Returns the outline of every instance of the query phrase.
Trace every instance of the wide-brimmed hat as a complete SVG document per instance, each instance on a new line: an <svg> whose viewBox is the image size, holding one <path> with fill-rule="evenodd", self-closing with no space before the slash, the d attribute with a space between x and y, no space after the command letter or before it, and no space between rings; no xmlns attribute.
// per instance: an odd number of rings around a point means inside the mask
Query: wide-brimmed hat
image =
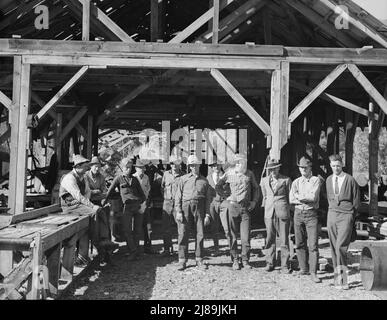
<svg viewBox="0 0 387 320"><path fill-rule="evenodd" d="M100 165L100 166L102 165L98 157L99 156L93 156L89 164L91 165L89 166L94 165Z"/></svg>
<svg viewBox="0 0 387 320"><path fill-rule="evenodd" d="M299 161L300 162L296 165L299 167L306 167L310 166L311 168L312 164L312 161L306 157L302 157Z"/></svg>
<svg viewBox="0 0 387 320"><path fill-rule="evenodd" d="M274 159L270 159L267 164L266 169L272 169L282 166L282 164L278 161Z"/></svg>
<svg viewBox="0 0 387 320"><path fill-rule="evenodd" d="M180 165L182 163L182 159L178 158L175 156L171 156L169 159L169 163L171 164Z"/></svg>
<svg viewBox="0 0 387 320"><path fill-rule="evenodd" d="M187 164L188 165L200 165L201 163L201 162L196 155L191 155L188 157Z"/></svg>
<svg viewBox="0 0 387 320"><path fill-rule="evenodd" d="M135 164L133 165L136 167L145 167L146 165L145 161L140 159L137 159Z"/></svg>
<svg viewBox="0 0 387 320"><path fill-rule="evenodd" d="M88 163L91 161L85 158L81 155L73 155L73 167L77 167L76 166L84 163Z"/></svg>

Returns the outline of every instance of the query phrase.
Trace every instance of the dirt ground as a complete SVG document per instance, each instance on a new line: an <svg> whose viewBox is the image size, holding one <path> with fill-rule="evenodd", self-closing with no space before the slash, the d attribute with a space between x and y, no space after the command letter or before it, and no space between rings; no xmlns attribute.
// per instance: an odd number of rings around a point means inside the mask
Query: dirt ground
<svg viewBox="0 0 387 320"><path fill-rule="evenodd" d="M209 265L208 270L203 271L196 268L193 253L194 245L192 239L190 245L190 252L191 256L186 270L182 272L176 270L178 257L164 258L158 255L143 255L138 261L130 261L119 251L112 256L113 264L102 267L94 263L79 277L61 297L61 299L84 300L110 299L129 300L176 300L180 299L195 300L221 299L230 300L363 300L376 300L381 299L373 293L363 289L358 269L360 255L360 251L349 251L350 266L349 277L350 290L346 291L336 289L330 285L333 280L333 273L320 270L318 274L323 283L317 284L311 281L308 276L299 277L292 274L287 275L281 274L279 268L270 273L264 271L265 264L262 249L265 241L257 234L252 240L252 255L251 259L252 269L235 271L231 269L231 261L227 251L227 244L225 238L220 241L222 255L215 257L206 256L206 261ZM326 239L320 239L320 258L330 259L330 251ZM212 240L205 239L205 246L208 254L212 251ZM162 246L162 240L154 240L154 249L161 250ZM176 237L174 243L174 248L177 252Z"/></svg>

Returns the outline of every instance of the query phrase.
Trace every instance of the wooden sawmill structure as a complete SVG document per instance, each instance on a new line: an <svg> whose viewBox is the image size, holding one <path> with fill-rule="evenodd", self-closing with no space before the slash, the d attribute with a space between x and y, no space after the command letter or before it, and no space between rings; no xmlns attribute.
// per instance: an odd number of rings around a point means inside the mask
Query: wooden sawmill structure
<svg viewBox="0 0 387 320"><path fill-rule="evenodd" d="M297 160L310 148L314 162L314 172L326 177L328 173L328 155L339 151L340 131L345 132L345 164L347 172L352 173L353 143L357 127L370 127L370 211L377 212L378 135L385 122L387 107L387 26L351 1L326 0L26 0L0 2L0 104L3 108L1 118L8 128L0 138L1 143L10 141L8 206L12 215L23 214L26 204L26 168L28 156L33 141L42 140L46 147L52 139L59 169L67 168L69 160L69 140L73 141L75 151L90 157L98 152L98 138L117 129L140 130L147 128L161 129L161 120L171 120L171 130L188 125L197 128L244 128L248 130L248 163L259 175L269 153L272 158L281 159L284 173L291 174L296 167ZM36 28L36 19L44 19L43 5L47 8L49 18L48 29ZM326 149L318 145L322 134L328 139Z"/></svg>

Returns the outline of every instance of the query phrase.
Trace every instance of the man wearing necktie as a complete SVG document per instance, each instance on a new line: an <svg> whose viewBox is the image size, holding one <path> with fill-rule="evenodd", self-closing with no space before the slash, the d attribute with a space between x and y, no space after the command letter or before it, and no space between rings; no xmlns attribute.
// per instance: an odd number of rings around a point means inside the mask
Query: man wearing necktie
<svg viewBox="0 0 387 320"><path fill-rule="evenodd" d="M360 203L360 195L359 188L354 178L343 171L343 165L341 156L336 154L329 157L333 174L328 177L326 183L327 198L329 202L327 223L328 233L332 255L332 259L334 270L334 281L333 285L338 289L349 289L347 278L347 252L350 242L354 223L355 215Z"/></svg>
<svg viewBox="0 0 387 320"><path fill-rule="evenodd" d="M262 207L264 207L265 222L267 234L265 250L266 248L266 271L270 272L274 270L276 247L276 235L278 234L280 239L281 253L281 272L287 274L291 272L289 265L289 241L290 213L289 194L291 187L291 179L279 173L281 163L273 159L270 159L266 168L268 172L267 176L261 180L261 187L263 198Z"/></svg>

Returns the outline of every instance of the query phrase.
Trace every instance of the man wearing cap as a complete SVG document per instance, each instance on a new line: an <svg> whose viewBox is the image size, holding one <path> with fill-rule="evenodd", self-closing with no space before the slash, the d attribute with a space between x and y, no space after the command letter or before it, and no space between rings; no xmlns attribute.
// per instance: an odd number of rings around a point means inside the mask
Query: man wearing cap
<svg viewBox="0 0 387 320"><path fill-rule="evenodd" d="M212 222L210 226L211 228L211 235L213 239L214 245L214 251L211 255L215 256L219 254L219 242L218 237L221 223L228 241L230 240L228 221L227 208L223 203L226 199L231 193L229 184L224 184L223 187L218 189L218 193L215 188L215 187L223 173L222 165L217 161L217 157L214 156L212 160L209 164L210 169L208 174L207 179L209 183L209 188L211 196L210 213L211 218Z"/></svg>
<svg viewBox="0 0 387 320"><path fill-rule="evenodd" d="M163 246L164 246L162 254L164 256L170 256L173 254L172 237L172 227L174 223L174 204L175 196L179 179L183 174L180 167L182 161L174 156L170 156L170 163L171 169L164 172L161 183L161 190L164 199L163 204L162 222L163 236Z"/></svg>
<svg viewBox="0 0 387 320"><path fill-rule="evenodd" d="M196 262L197 268L206 269L207 267L203 262L204 219L205 217L209 220L209 209L210 205L209 188L208 180L204 177L200 175L199 170L201 163L195 155L190 155L187 161L188 173L180 178L178 184L175 197L176 220L178 227L179 264L178 269L181 271L185 269L188 257L189 230L193 225L194 233L196 236L196 246L195 250Z"/></svg>
<svg viewBox="0 0 387 320"><path fill-rule="evenodd" d="M132 175L133 161L129 158L125 158L121 160L119 167L122 171L122 174L117 174L108 190L105 201L107 201L117 186L120 192L121 198L124 205L122 221L122 227L127 246L128 251L126 254L131 259L135 259L139 254L139 241L142 236L143 227L142 222L142 216L140 213L140 205L147 199L137 178Z"/></svg>
<svg viewBox="0 0 387 320"><path fill-rule="evenodd" d="M321 280L317 275L318 260L319 256L318 249L318 215L317 211L319 207L319 197L321 184L319 178L312 175L312 163L307 157L302 157L298 164L301 177L297 178L292 184L289 197L290 203L295 205L294 222L294 227L296 247L297 256L300 268L299 275L306 275L310 273L312 281L320 284ZM309 256L309 264L306 258Z"/></svg>
<svg viewBox="0 0 387 320"><path fill-rule="evenodd" d="M234 157L234 167L227 170L224 175L220 178L215 187L216 191L221 194L225 184L228 183L230 187L231 195L227 198L228 204L230 232L230 254L233 261L232 269L236 270L240 270L240 264L238 252L237 234L240 233L242 248L241 252L242 266L246 269L251 269L251 266L249 262L250 256L250 214L258 202L259 198L259 186L252 171L247 169L247 157L241 154L236 154Z"/></svg>
<svg viewBox="0 0 387 320"><path fill-rule="evenodd" d="M349 289L347 277L347 251L351 240L351 236L353 231L356 212L360 204L360 194L358 185L353 177L343 171L343 163L340 155L336 154L329 157L330 163L333 173L326 179L326 187L327 197L329 205L328 210L327 225L334 270L334 281L333 285L338 289Z"/></svg>
<svg viewBox="0 0 387 320"><path fill-rule="evenodd" d="M269 175L262 179L260 184L263 196L262 207L264 207L264 217L267 234L265 250L266 248L266 265L265 270L269 272L274 270L274 263L276 252L276 234L279 234L281 250L281 269L283 273L290 273L291 271L288 264L289 260L289 238L290 216L290 211L289 194L291 187L291 179L279 173L281 164L277 161L273 159L269 160L266 168Z"/></svg>
<svg viewBox="0 0 387 320"><path fill-rule="evenodd" d="M150 191L151 187L149 178L147 174L145 174L145 168L146 164L144 160L137 159L134 166L136 171L133 176L137 178L145 195L146 199L145 201L141 203L140 212L142 216L143 223L144 245L144 253L150 254L154 253L151 248L152 234L152 227L149 207L150 201Z"/></svg>
<svg viewBox="0 0 387 320"><path fill-rule="evenodd" d="M89 160L80 155L74 155L73 158L74 165L72 171L62 177L60 184L59 195L62 209L64 213L84 215L88 215L94 219L90 223L90 229L93 242L97 248L99 254L103 253L105 249L110 248L115 245L110 240L109 226L106 220L106 216L102 210L101 206L94 204L90 201L90 189L85 176L86 171L89 169ZM87 260L87 256L82 258ZM96 223L93 222L95 219Z"/></svg>

